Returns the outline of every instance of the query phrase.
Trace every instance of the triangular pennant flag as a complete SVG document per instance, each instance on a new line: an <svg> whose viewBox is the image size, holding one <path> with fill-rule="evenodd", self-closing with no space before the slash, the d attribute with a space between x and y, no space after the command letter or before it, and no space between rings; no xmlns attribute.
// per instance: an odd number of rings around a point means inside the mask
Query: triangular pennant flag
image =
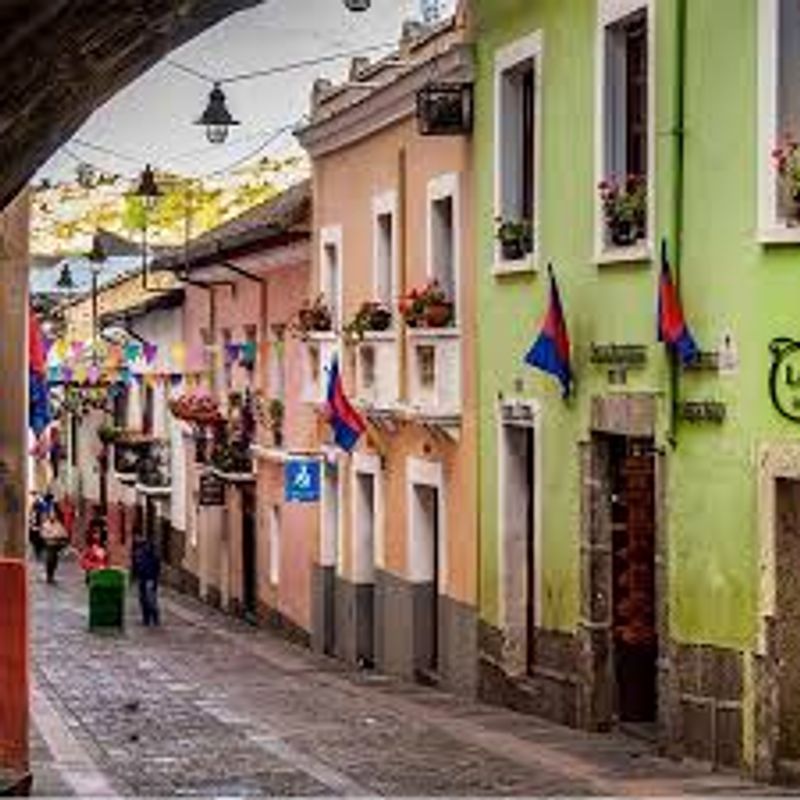
<svg viewBox="0 0 800 800"><path fill-rule="evenodd" d="M146 363L150 365L154 362L157 356L158 352L158 345L148 342L143 344L143 350Z"/></svg>
<svg viewBox="0 0 800 800"><path fill-rule="evenodd" d="M71 344L71 351L73 358L78 359L83 352L84 348L84 343L77 341L73 341Z"/></svg>
<svg viewBox="0 0 800 800"><path fill-rule="evenodd" d="M184 366L186 355L186 346L182 343L176 343L171 346L171 357L174 366L180 368Z"/></svg>
<svg viewBox="0 0 800 800"><path fill-rule="evenodd" d="M699 350L686 322L677 289L673 281L668 260L666 240L662 240L661 255L661 272L659 282L658 305L658 338L677 354L684 365L692 363L698 356Z"/></svg>
<svg viewBox="0 0 800 800"><path fill-rule="evenodd" d="M182 382L183 378L181 374L177 373L173 373L169 376L170 384L174 387L178 387Z"/></svg>
<svg viewBox="0 0 800 800"><path fill-rule="evenodd" d="M125 345L125 351L124 349L125 358L129 363L137 361L141 353L141 345L136 342L130 342Z"/></svg>
<svg viewBox="0 0 800 800"><path fill-rule="evenodd" d="M571 364L571 348L559 292L552 266L548 266L550 285L550 294L548 310L541 332L526 356L525 363L555 377L561 385L563 397L567 398L571 394L573 379Z"/></svg>

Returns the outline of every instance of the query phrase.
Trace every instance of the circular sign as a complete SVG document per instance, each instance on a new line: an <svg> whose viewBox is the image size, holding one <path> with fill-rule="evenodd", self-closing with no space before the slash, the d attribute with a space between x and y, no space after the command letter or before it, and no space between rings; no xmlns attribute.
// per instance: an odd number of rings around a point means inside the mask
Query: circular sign
<svg viewBox="0 0 800 800"><path fill-rule="evenodd" d="M770 351L773 361L770 371L769 380L770 395L775 408L784 418L800 423L800 342L786 338L777 338L770 343Z"/></svg>

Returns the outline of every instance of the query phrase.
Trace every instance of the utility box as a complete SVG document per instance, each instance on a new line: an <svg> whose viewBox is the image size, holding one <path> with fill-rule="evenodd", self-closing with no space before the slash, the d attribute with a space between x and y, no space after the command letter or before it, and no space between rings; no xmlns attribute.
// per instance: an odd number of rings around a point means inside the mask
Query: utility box
<svg viewBox="0 0 800 800"><path fill-rule="evenodd" d="M127 576L126 571L119 569L103 569L90 572L89 593L89 631L110 630L124 630Z"/></svg>

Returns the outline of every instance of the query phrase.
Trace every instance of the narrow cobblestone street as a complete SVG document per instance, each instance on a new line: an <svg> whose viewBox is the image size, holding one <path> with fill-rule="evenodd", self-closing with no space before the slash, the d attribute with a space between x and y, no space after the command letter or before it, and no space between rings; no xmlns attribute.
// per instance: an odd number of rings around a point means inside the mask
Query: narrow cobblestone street
<svg viewBox="0 0 800 800"><path fill-rule="evenodd" d="M125 636L100 636L87 633L84 588L74 562L65 563L56 586L46 586L38 568L32 568L32 592L35 598L34 763L36 794L123 795L393 795L452 794L462 795L743 793L764 791L733 776L655 758L641 745L613 736L591 737L503 710L469 703L436 691L404 684L376 675L351 673L262 631L257 631L187 599L165 592L163 628L154 631L138 625L132 593L129 600L129 625Z"/></svg>

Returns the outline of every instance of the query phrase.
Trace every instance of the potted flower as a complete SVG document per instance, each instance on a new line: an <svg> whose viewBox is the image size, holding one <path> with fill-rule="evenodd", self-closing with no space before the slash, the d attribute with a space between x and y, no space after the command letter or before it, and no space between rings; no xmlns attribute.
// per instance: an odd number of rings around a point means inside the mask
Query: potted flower
<svg viewBox="0 0 800 800"><path fill-rule="evenodd" d="M392 310L379 301L365 301L358 310L351 321L345 325L343 330L347 338L352 341L358 341L362 340L366 332L386 331L390 329L392 324Z"/></svg>
<svg viewBox="0 0 800 800"><path fill-rule="evenodd" d="M506 261L515 261L524 259L533 249L533 229L531 221L527 219L506 219L498 216L495 221L497 226L496 237L501 246L502 257Z"/></svg>
<svg viewBox="0 0 800 800"><path fill-rule="evenodd" d="M114 425L105 423L98 429L97 434L102 445L107 446L111 445L120 438L121 432L120 428L119 428Z"/></svg>
<svg viewBox="0 0 800 800"><path fill-rule="evenodd" d="M629 175L622 182L611 176L600 183L599 188L606 230L612 244L619 247L629 247L644 238L646 230L646 208L647 198L646 179L640 175Z"/></svg>
<svg viewBox="0 0 800 800"><path fill-rule="evenodd" d="M279 448L283 446L283 428L285 412L285 407L283 401L278 398L273 398L269 403L267 411L268 415L269 425L272 433L274 445Z"/></svg>
<svg viewBox="0 0 800 800"><path fill-rule="evenodd" d="M800 146L797 141L788 136L784 142L779 144L773 151L772 155L778 176L784 204L787 212L787 223L792 226L800 224Z"/></svg>
<svg viewBox="0 0 800 800"><path fill-rule="evenodd" d="M330 332L333 328L333 318L331 310L325 300L323 295L319 295L312 303L306 302L301 308L298 313L298 317L297 326L300 332L305 335L314 332Z"/></svg>
<svg viewBox="0 0 800 800"><path fill-rule="evenodd" d="M414 328L418 327L439 328L446 327L453 323L454 311L454 306L435 279L421 288L413 288L409 294L400 301L399 308L400 312L408 326Z"/></svg>

